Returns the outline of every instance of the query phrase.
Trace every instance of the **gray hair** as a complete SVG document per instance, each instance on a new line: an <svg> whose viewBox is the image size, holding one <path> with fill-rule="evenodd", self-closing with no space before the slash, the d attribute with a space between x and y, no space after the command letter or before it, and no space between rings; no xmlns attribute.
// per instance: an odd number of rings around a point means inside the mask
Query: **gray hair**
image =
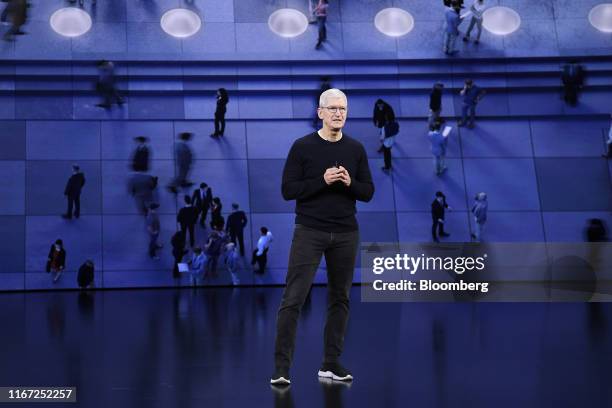
<svg viewBox="0 0 612 408"><path fill-rule="evenodd" d="M332 98L340 98L344 99L345 103L348 103L346 95L340 90L335 88L331 88L331 89L325 91L320 95L319 102L319 107L326 107L329 99Z"/></svg>

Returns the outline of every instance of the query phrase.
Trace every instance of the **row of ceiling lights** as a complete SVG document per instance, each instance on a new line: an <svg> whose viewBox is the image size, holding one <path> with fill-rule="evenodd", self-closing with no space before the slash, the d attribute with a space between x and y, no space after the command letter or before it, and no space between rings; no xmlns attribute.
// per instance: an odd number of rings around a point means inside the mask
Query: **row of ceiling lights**
<svg viewBox="0 0 612 408"><path fill-rule="evenodd" d="M80 8L68 7L60 9L53 13L50 19L51 26L57 33L69 37L77 37L84 34L92 28L92 20L89 14ZM160 23L162 28L167 34L179 38L187 38L200 31L202 24L201 18L193 11L181 8L170 10L163 14ZM300 11L293 9L285 8L273 12L268 19L268 27L276 34L285 38L297 37L305 32L309 23L307 17ZM384 34L393 37L398 37L408 34L414 27L414 19L410 13L400 8L386 8L377 13L374 20L375 27ZM483 25L486 30L497 35L506 35L515 31L520 27L521 19L518 13L511 8L500 6L485 9ZM593 7L589 13L588 17L591 24L600 31L607 33L612 33L612 3L604 3Z"/></svg>

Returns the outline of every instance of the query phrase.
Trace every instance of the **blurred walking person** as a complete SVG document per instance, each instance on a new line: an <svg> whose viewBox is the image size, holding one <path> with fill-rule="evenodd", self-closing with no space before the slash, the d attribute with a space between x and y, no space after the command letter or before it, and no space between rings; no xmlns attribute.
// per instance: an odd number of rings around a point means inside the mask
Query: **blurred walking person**
<svg viewBox="0 0 612 408"><path fill-rule="evenodd" d="M175 156L178 174L168 186L168 190L175 194L178 194L178 188L189 187L194 184L187 179L187 178L191 169L193 158L193 154L188 142L192 139L193 134L188 132L184 132L179 135L179 140L175 145Z"/></svg>
<svg viewBox="0 0 612 408"><path fill-rule="evenodd" d="M472 17L469 25L465 35L463 38L463 42L468 42L470 38L471 33L474 27L476 27L477 31L476 37L474 41L475 44L479 44L480 39L482 31L483 21L483 13L486 7L483 0L473 0L473 2L469 9L471 13Z"/></svg>
<svg viewBox="0 0 612 408"><path fill-rule="evenodd" d="M477 242L481 242L482 238L482 233L485 224L487 220L488 204L487 197L486 193L482 192L477 194L475 198L475 202L471 209L471 211L474 217L474 231L471 235L472 239Z"/></svg>
<svg viewBox="0 0 612 408"><path fill-rule="evenodd" d="M265 270L268 260L267 256L270 245L273 240L273 236L271 232L267 227L261 227L260 232L261 234L259 238L257 244L257 248L253 252L251 264L254 266L257 264L258 269L254 269L254 272L258 274L263 274Z"/></svg>
<svg viewBox="0 0 612 408"><path fill-rule="evenodd" d="M431 204L432 226L431 228L432 238L434 242L440 242L438 237L448 237L451 235L449 233L445 232L444 228L445 222L445 209L451 210L446 201L446 196L440 191L435 193L435 198Z"/></svg>
<svg viewBox="0 0 612 408"><path fill-rule="evenodd" d="M435 121L441 121L442 101L442 94L444 86L442 83L435 83L430 94L429 104L430 114L429 112L428 125L431 127Z"/></svg>
<svg viewBox="0 0 612 408"><path fill-rule="evenodd" d="M204 248L207 258L208 258L206 270L206 277L218 278L217 270L218 260L227 242L226 236L221 229L213 229L210 233Z"/></svg>
<svg viewBox="0 0 612 408"><path fill-rule="evenodd" d="M467 125L468 128L473 128L475 120L475 110L477 105L484 96L486 92L475 84L471 79L466 79L464 85L464 86L460 92L462 99L462 118L458 121L458 126L462 126Z"/></svg>
<svg viewBox="0 0 612 408"><path fill-rule="evenodd" d="M185 241L187 232L189 232L189 238L190 246L194 248L195 238L195 234L194 229L197 221L198 215L198 210L192 205L192 201L190 195L185 195L184 198L185 206L180 209L177 215L177 222L179 223L181 232Z"/></svg>
<svg viewBox="0 0 612 408"><path fill-rule="evenodd" d="M318 29L318 39L315 48L320 49L323 43L327 38L326 22L327 16L327 10L329 6L328 0L319 0L318 4L313 11L317 19Z"/></svg>
<svg viewBox="0 0 612 408"><path fill-rule="evenodd" d="M248 222L245 212L240 210L238 203L233 203L232 206L233 212L228 216L226 230L229 234L231 242L235 244L239 244L240 248L240 255L244 257L244 229Z"/></svg>
<svg viewBox="0 0 612 408"><path fill-rule="evenodd" d="M158 243L158 239L160 234L160 221L159 216L157 213L157 209L159 208L159 204L155 203L150 203L149 208L146 220L148 235L149 233L149 241L148 252L151 259L158 260L160 259L156 252L163 246Z"/></svg>
<svg viewBox="0 0 612 408"><path fill-rule="evenodd" d="M65 268L66 252L63 245L63 241L61 239L57 239L51 246L48 255L46 266L46 273L53 273L53 283L56 283L60 279L61 275Z"/></svg>
<svg viewBox="0 0 612 408"><path fill-rule="evenodd" d="M434 158L434 168L437 175L441 175L447 168L445 164L446 151L447 151L448 138L443 135L440 129L442 124L437 120L430 128L428 135L431 145L431 151Z"/></svg>
<svg viewBox="0 0 612 408"><path fill-rule="evenodd" d="M135 200L137 209L142 215L146 216L149 204L156 201L156 190L158 183L158 178L147 174L139 173L132 174L132 176L128 185L128 190Z"/></svg>
<svg viewBox="0 0 612 408"><path fill-rule="evenodd" d="M191 281L192 286L197 286L202 284L204 278L207 258L200 247L196 247L192 256L192 259L188 262L190 267L190 271Z"/></svg>
<svg viewBox="0 0 612 408"><path fill-rule="evenodd" d="M20 29L27 21L27 11L30 4L25 0L10 0L2 14L2 18L11 21L11 26L8 31L4 35L4 40L9 41L13 41L16 35L20 35L27 34Z"/></svg>
<svg viewBox="0 0 612 408"><path fill-rule="evenodd" d="M379 130L379 138L381 142L381 145L378 152L383 152L384 128L386 125L396 120L394 111L392 107L388 103L381 99L378 99L375 103L373 111L373 115L372 119L374 124Z"/></svg>
<svg viewBox="0 0 612 408"><path fill-rule="evenodd" d="M77 283L80 289L86 289L94 287L94 272L95 268L92 260L86 260L80 267L78 271L77 278Z"/></svg>
<svg viewBox="0 0 612 408"><path fill-rule="evenodd" d="M102 102L96 104L96 106L107 109L111 108L113 104L123 105L124 101L120 95L115 83L114 63L110 61L102 60L98 65L99 76L96 85L96 89L99 95L102 99Z"/></svg>
<svg viewBox="0 0 612 408"><path fill-rule="evenodd" d="M564 65L562 69L562 80L564 91L564 101L570 106L575 106L578 102L579 90L581 90L584 84L584 68L576 61L572 61L569 63Z"/></svg>
<svg viewBox="0 0 612 408"><path fill-rule="evenodd" d="M139 136L133 139L137 144L136 148L132 155L132 170L136 172L146 172L149 170L150 156L150 150L147 144L148 140L145 136Z"/></svg>
<svg viewBox="0 0 612 408"><path fill-rule="evenodd" d="M179 279L180 275L178 268L178 264L182 262L183 258L188 252L185 248L185 236L181 231L177 231L171 239L172 250L172 254L174 258L173 277Z"/></svg>
<svg viewBox="0 0 612 408"><path fill-rule="evenodd" d="M612 159L612 121L611 123L608 132L606 143L606 154L601 155L609 159ZM612 120L612 116L611 114L611 118Z"/></svg>
<svg viewBox="0 0 612 408"><path fill-rule="evenodd" d="M198 209L200 220L200 225L202 228L206 228L205 222L213 200L212 191L210 187L206 183L202 182L199 188L195 190L192 195L192 201L194 206Z"/></svg>
<svg viewBox="0 0 612 408"><path fill-rule="evenodd" d="M443 50L445 54L450 56L455 54L457 52L455 49L455 44L456 40L460 33L458 28L463 19L460 16L460 7L457 3L453 3L450 8L445 9L444 43Z"/></svg>
<svg viewBox="0 0 612 408"><path fill-rule="evenodd" d="M230 274L232 281L232 285L236 286L240 284L239 276L237 270L239 258L239 255L236 249L236 244L231 242L226 244L225 251L225 264Z"/></svg>
<svg viewBox="0 0 612 408"><path fill-rule="evenodd" d="M82 189L85 184L85 179L84 174L80 171L80 167L76 163L72 167L73 173L67 182L64 193L67 198L68 205L66 214L61 215L66 219L72 219L73 215L76 219L80 217L80 197ZM74 208L74 214L72 213Z"/></svg>
<svg viewBox="0 0 612 408"><path fill-rule="evenodd" d="M216 109L214 115L214 123L215 131L209 136L214 137L220 137L224 136L225 126L226 125L225 118L226 113L227 109L226 107L229 101L229 97L227 92L225 88L218 88L216 95Z"/></svg>

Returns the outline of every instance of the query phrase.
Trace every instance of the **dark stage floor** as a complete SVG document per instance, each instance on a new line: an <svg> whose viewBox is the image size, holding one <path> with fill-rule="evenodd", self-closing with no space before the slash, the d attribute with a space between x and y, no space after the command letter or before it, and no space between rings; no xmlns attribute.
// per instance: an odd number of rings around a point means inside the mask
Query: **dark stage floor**
<svg viewBox="0 0 612 408"><path fill-rule="evenodd" d="M0 348L0 386L77 386L79 403L64 406L103 407L491 407L609 407L612 395L609 379L612 360L612 304L416 304L361 304L359 288L353 290L352 316L346 340L344 363L356 375L353 385L321 383L316 376L322 353L322 338L325 303L325 287L314 288L312 298L301 319L291 387L281 391L272 390L268 382L271 374L275 317L282 289L276 288L149 290L0 294L0 316L3 323Z"/></svg>

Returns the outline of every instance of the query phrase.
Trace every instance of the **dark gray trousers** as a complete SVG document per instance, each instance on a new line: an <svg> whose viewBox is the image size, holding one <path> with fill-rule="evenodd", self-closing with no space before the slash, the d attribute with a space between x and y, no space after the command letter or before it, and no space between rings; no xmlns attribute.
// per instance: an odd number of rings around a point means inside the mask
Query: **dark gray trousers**
<svg viewBox="0 0 612 408"><path fill-rule="evenodd" d="M275 349L275 361L276 367L290 368L294 350L297 324L301 308L309 292L322 256L325 256L327 266L328 286L327 315L324 333L324 362L337 362L343 348L345 332L349 316L349 294L352 283L359 240L359 232L331 233L309 228L298 223L295 227L290 254L286 283L278 313Z"/></svg>

